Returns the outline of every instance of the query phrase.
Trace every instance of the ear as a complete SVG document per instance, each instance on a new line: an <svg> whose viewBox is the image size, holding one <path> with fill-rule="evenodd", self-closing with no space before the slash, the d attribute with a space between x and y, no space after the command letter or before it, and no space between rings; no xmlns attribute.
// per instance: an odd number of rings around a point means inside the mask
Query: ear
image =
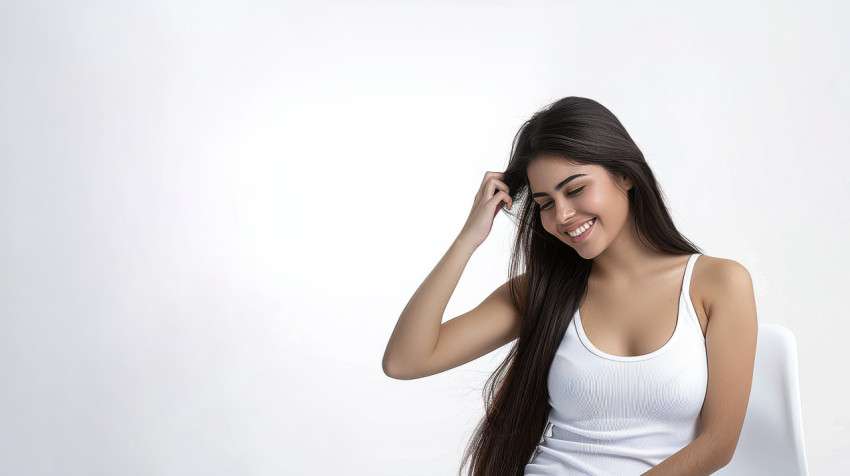
<svg viewBox="0 0 850 476"><path fill-rule="evenodd" d="M620 185L626 190L629 190L633 188L633 183L631 179L631 178L624 174L619 177L620 181Z"/></svg>

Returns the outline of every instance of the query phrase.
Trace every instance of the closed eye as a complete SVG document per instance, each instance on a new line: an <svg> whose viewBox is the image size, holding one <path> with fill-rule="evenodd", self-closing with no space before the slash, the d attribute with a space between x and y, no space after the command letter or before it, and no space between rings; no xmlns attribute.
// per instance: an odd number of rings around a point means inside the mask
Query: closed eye
<svg viewBox="0 0 850 476"><path fill-rule="evenodd" d="M585 186L582 186L567 193L566 195L569 196L575 196L581 193ZM550 201L540 206L540 211L548 209L553 202L554 201Z"/></svg>

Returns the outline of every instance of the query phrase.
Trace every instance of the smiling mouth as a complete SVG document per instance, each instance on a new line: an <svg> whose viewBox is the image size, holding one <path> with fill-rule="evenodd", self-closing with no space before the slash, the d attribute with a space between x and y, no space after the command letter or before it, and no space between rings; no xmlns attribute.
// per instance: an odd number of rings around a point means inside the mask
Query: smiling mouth
<svg viewBox="0 0 850 476"><path fill-rule="evenodd" d="M577 244L585 241L594 228L596 223L597 217L595 217L584 224L577 228L571 233L566 231L566 233L569 237L570 241Z"/></svg>
<svg viewBox="0 0 850 476"><path fill-rule="evenodd" d="M594 217L575 229L574 231L570 232L565 232L571 237L576 238L580 236L592 227L595 222L596 218Z"/></svg>

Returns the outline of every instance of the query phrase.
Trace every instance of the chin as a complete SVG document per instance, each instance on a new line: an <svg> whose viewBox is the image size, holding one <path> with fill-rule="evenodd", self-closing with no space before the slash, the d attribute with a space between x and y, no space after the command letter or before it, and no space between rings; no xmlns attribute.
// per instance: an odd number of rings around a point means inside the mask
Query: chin
<svg viewBox="0 0 850 476"><path fill-rule="evenodd" d="M573 243L569 242L569 238L566 240L559 238L562 243L566 246L571 248L582 258L588 260L593 258L599 254L594 252L590 248L584 247L576 247Z"/></svg>
<svg viewBox="0 0 850 476"><path fill-rule="evenodd" d="M578 255L582 258L586 260L591 260L600 254L592 252L592 250L584 249L580 251L577 249L575 249Z"/></svg>

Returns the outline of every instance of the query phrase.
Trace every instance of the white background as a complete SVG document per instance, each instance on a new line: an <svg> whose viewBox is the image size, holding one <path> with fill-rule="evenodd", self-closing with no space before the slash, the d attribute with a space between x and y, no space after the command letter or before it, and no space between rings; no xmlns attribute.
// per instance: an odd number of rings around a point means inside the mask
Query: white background
<svg viewBox="0 0 850 476"><path fill-rule="evenodd" d="M0 474L172 475L291 474L452 475L482 410L480 387L506 353L507 346L464 366L418 381L396 381L382 374L381 359L398 314L462 228L485 170L504 170L515 131L534 111L566 95L594 98L614 112L632 135L658 177L678 228L710 255L736 260L747 267L754 279L759 321L787 326L797 336L805 435L812 474L837 474L848 467L847 304L850 93L850 41L847 2L730 1L552 2L513 1L309 2L166 0L137 3L105 1L0 1ZM447 320L473 307L506 279L513 225L500 214L488 240L472 257L443 318Z"/></svg>

